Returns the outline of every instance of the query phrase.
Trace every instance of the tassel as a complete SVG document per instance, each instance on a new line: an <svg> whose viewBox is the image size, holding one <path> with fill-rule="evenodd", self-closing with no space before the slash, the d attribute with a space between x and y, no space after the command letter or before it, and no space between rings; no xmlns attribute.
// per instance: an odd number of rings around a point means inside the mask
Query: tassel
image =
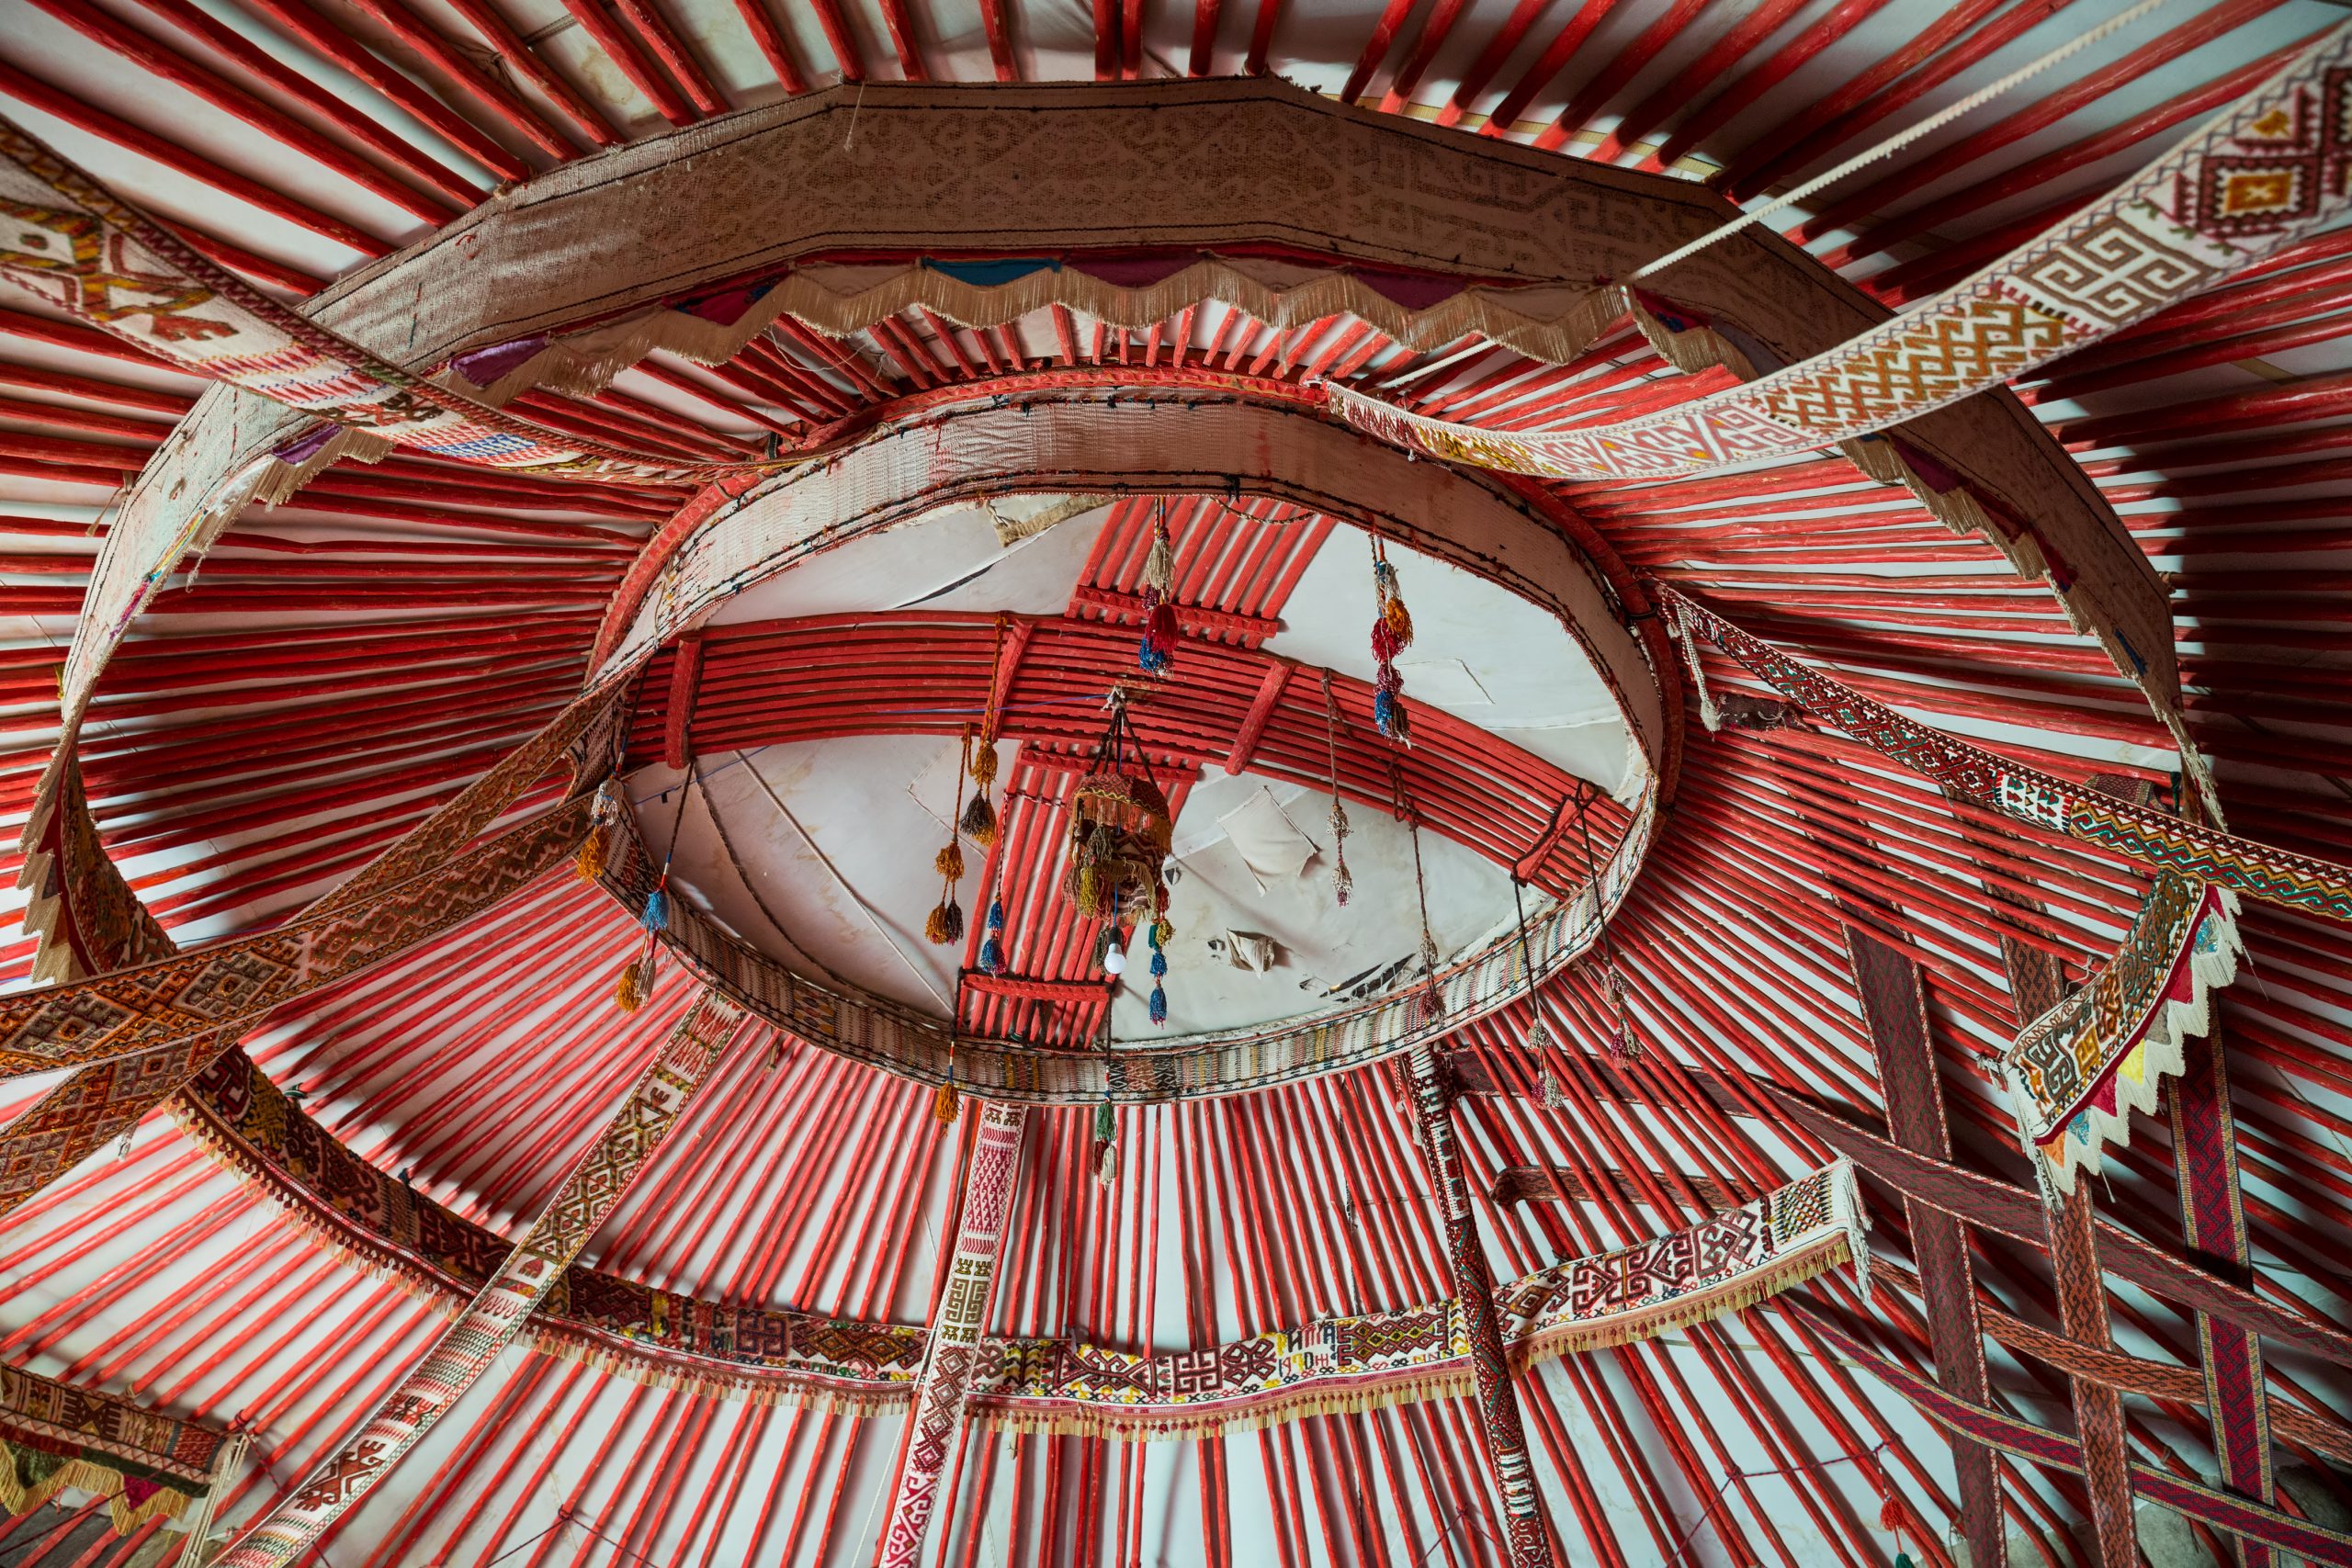
<svg viewBox="0 0 2352 1568"><path fill-rule="evenodd" d="M1146 636L1160 651L1172 653L1180 635L1179 624L1172 606L1164 602L1153 607L1147 618Z"/></svg>
<svg viewBox="0 0 2352 1568"><path fill-rule="evenodd" d="M1156 919L1151 929L1151 944L1156 948L1163 947L1168 941L1171 940L1174 933L1172 923L1164 914Z"/></svg>
<svg viewBox="0 0 2352 1568"><path fill-rule="evenodd" d="M959 1094L952 1080L942 1082L935 1094L933 1111L935 1121L943 1124L953 1124L959 1115Z"/></svg>
<svg viewBox="0 0 2352 1568"><path fill-rule="evenodd" d="M1101 902L1101 869L1090 859L1079 867L1075 880L1075 904L1080 915L1090 915L1096 912Z"/></svg>
<svg viewBox="0 0 2352 1568"><path fill-rule="evenodd" d="M1001 976L1009 968L1001 935L1006 923L1001 897L992 902L986 919L986 936L979 953L979 965L986 973Z"/></svg>
<svg viewBox="0 0 2352 1568"><path fill-rule="evenodd" d="M1164 952L1155 947L1148 967L1149 973L1156 978L1164 977L1168 971L1168 965Z"/></svg>
<svg viewBox="0 0 2352 1568"><path fill-rule="evenodd" d="M984 739L974 752L968 774L980 789L985 790L993 784L998 774L998 759L994 743Z"/></svg>
<svg viewBox="0 0 2352 1568"><path fill-rule="evenodd" d="M1144 567L1143 581L1147 586L1161 593L1172 592L1174 564L1170 540L1164 527L1158 530Z"/></svg>
<svg viewBox="0 0 2352 1568"><path fill-rule="evenodd" d="M1374 621L1371 635L1371 648L1376 660L1384 663L1392 660L1401 649L1392 627L1385 616Z"/></svg>
<svg viewBox="0 0 2352 1568"><path fill-rule="evenodd" d="M1552 1043L1549 1031L1540 1018L1532 1022L1524 1041L1524 1048L1529 1052L1541 1057L1547 1052Z"/></svg>
<svg viewBox="0 0 2352 1568"><path fill-rule="evenodd" d="M1441 1019L1444 1010L1443 998L1436 984L1432 982L1419 993L1419 1009L1422 1024L1433 1024Z"/></svg>
<svg viewBox="0 0 2352 1568"><path fill-rule="evenodd" d="M1117 1128L1114 1103L1107 1098L1098 1103L1093 1126L1093 1139L1099 1145L1116 1141Z"/></svg>
<svg viewBox="0 0 2352 1568"><path fill-rule="evenodd" d="M1568 1108L1569 1100L1563 1085L1546 1061L1539 1073L1539 1086L1540 1102L1544 1109L1551 1111L1561 1111Z"/></svg>
<svg viewBox="0 0 2352 1568"><path fill-rule="evenodd" d="M1382 624L1389 633L1396 649L1400 651L1413 644L1414 629L1410 615L1402 599L1392 591L1383 610Z"/></svg>
<svg viewBox="0 0 2352 1568"><path fill-rule="evenodd" d="M670 912L668 895L658 886L648 892L642 914L642 924L647 931L656 931L667 930Z"/></svg>
<svg viewBox="0 0 2352 1568"><path fill-rule="evenodd" d="M951 883L959 880L964 875L966 868L962 849L959 840L951 839L938 852L934 859L935 869L941 876Z"/></svg>
<svg viewBox="0 0 2352 1568"><path fill-rule="evenodd" d="M605 833L599 828L592 830L578 851L574 863L576 874L582 881L594 881L601 877L607 866L608 852Z"/></svg>
<svg viewBox="0 0 2352 1568"><path fill-rule="evenodd" d="M1168 654L1155 648L1148 634L1139 643L1137 652L1137 667L1142 673L1157 675L1162 673L1168 669L1171 661Z"/></svg>
<svg viewBox="0 0 2352 1568"><path fill-rule="evenodd" d="M946 945L961 940L965 930L963 910L951 895L933 910L927 919L925 932L927 939L934 944Z"/></svg>
<svg viewBox="0 0 2352 1568"><path fill-rule="evenodd" d="M975 794L960 818L959 828L963 835L984 848L991 847L996 840L998 829L997 815L986 794Z"/></svg>
<svg viewBox="0 0 2352 1568"><path fill-rule="evenodd" d="M1098 1145L1095 1162L1095 1177L1099 1186L1108 1190L1115 1184L1118 1168L1118 1151L1115 1143L1102 1143Z"/></svg>
<svg viewBox="0 0 2352 1568"><path fill-rule="evenodd" d="M1156 1025L1165 1025L1168 1015L1168 1006L1164 986L1156 985L1149 997L1149 1020Z"/></svg>
<svg viewBox="0 0 2352 1568"><path fill-rule="evenodd" d="M620 973L616 986L615 999L618 1010L625 1014L634 1014L642 1006L645 997L639 962L632 959Z"/></svg>
<svg viewBox="0 0 2352 1568"><path fill-rule="evenodd" d="M1891 1492L1883 1501L1879 1516L1879 1522L1882 1529L1891 1532L1900 1531L1902 1518L1902 1512L1897 1501Z"/></svg>

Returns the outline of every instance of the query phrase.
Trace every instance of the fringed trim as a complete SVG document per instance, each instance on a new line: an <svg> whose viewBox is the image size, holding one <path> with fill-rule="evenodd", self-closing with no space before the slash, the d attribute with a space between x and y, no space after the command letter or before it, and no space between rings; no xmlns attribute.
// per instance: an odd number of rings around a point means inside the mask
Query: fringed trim
<svg viewBox="0 0 2352 1568"><path fill-rule="evenodd" d="M780 1405L858 1417L901 1413L911 1404L916 1386L914 1380L859 1383L805 1371L684 1359L615 1334L535 1317L524 1332L535 1349L650 1387L760 1405Z"/></svg>
<svg viewBox="0 0 2352 1568"><path fill-rule="evenodd" d="M1091 1404L1072 1401L1012 1399L976 1393L967 1405L971 1422L989 1429L1014 1434L1073 1435L1137 1440L1178 1440L1260 1430L1310 1417L1361 1413L1476 1393L1476 1378L1465 1358L1405 1372L1367 1374L1351 1387L1315 1384L1206 1404L1202 1406Z"/></svg>
<svg viewBox="0 0 2352 1568"><path fill-rule="evenodd" d="M1114 498L1108 495L1073 495L1058 499L1035 513L1024 517L1006 517L991 504L987 509L1001 547L1009 547L1023 539L1038 536L1061 524L1112 502Z"/></svg>
<svg viewBox="0 0 2352 1568"><path fill-rule="evenodd" d="M2115 1086L2115 1108L2109 1112L2087 1099L2054 1130L2051 1142L2034 1146L2030 1121L2020 1120L2020 1131L2028 1131L2028 1155L2059 1192L2071 1192L2079 1170L2099 1173L2106 1147L2128 1143L2132 1115L2156 1112L2163 1081L2179 1077L2185 1066L2185 1042L2211 1029L2215 994L2234 983L2244 950L2237 921L2239 900L2232 890L2212 886L2213 902L2193 923L2186 955L2190 993L2183 998L2167 995L2157 1002L2138 1042L2106 1067L2102 1077ZM2124 1070L2133 1051L2142 1056L2137 1076ZM2087 1136L2077 1137L2072 1128L2079 1120ZM2208 945L2201 934L2211 926L2214 940Z"/></svg>
<svg viewBox="0 0 2352 1568"><path fill-rule="evenodd" d="M71 1489L107 1500L107 1517L116 1536L130 1536L153 1519L178 1520L202 1501L202 1494L189 1495L161 1485L142 1502L134 1506L125 1494L126 1473L86 1456L66 1460L33 1486L22 1485L13 1463L0 1463L0 1509L13 1516L28 1512L46 1504L60 1492Z"/></svg>
<svg viewBox="0 0 2352 1568"><path fill-rule="evenodd" d="M398 445L371 433L342 426L314 451L297 462L274 461L262 470L248 503L273 507L288 502L317 475L339 461L348 459L369 465L379 463L401 449Z"/></svg>
<svg viewBox="0 0 2352 1568"><path fill-rule="evenodd" d="M1724 1286L1682 1297L1622 1315L1542 1331L1506 1347L1515 1369L1532 1366L1567 1356L1636 1343L1751 1307L1819 1276L1851 1258L1849 1236L1842 1232L1815 1241Z"/></svg>
<svg viewBox="0 0 2352 1568"><path fill-rule="evenodd" d="M435 383L497 407L535 387L590 396L658 348L709 366L728 361L786 313L833 337L846 337L918 305L967 328L1002 327L1053 304L1138 333L1189 308L1214 301L1235 307L1281 331L1340 313L1352 314L1410 348L1435 351L1475 331L1547 364L1566 364L1623 313L1620 291L1611 287L1582 293L1555 313L1529 309L1537 294L1557 297L1563 289L1467 288L1425 310L1408 310L1345 269L1333 268L1284 286L1270 284L1217 258L1207 257L1148 288L1130 288L1101 280L1072 265L1045 266L1005 284L983 287L919 264L854 293L837 291L821 279L822 266L789 273L731 323L664 309L559 338L485 387L476 387L445 369Z"/></svg>

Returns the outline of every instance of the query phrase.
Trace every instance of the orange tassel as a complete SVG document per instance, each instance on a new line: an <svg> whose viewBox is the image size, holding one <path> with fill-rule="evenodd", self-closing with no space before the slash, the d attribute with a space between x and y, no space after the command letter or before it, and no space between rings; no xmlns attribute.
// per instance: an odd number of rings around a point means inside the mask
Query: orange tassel
<svg viewBox="0 0 2352 1568"><path fill-rule="evenodd" d="M935 868L939 874L951 883L959 880L964 874L966 868L960 842L952 840L940 850L934 860Z"/></svg>

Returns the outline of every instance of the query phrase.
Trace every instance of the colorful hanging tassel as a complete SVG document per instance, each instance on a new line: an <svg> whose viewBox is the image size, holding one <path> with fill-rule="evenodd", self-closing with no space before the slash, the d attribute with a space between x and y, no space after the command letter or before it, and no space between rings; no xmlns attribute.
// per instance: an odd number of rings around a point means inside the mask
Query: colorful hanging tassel
<svg viewBox="0 0 2352 1568"><path fill-rule="evenodd" d="M1155 516L1153 543L1144 567L1142 598L1145 610L1145 626L1138 644L1137 666L1145 674L1161 674L1170 668L1180 629L1172 605L1174 558L1167 523L1165 503L1162 500Z"/></svg>
<svg viewBox="0 0 2352 1568"><path fill-rule="evenodd" d="M926 920L925 932L927 939L934 944L947 945L960 941L965 933L965 923L963 911L951 891L930 914Z"/></svg>
<svg viewBox="0 0 2352 1568"><path fill-rule="evenodd" d="M961 941L965 933L964 914L956 896L956 886L967 869L957 829L951 827L947 842L934 854L933 868L943 880L942 898L928 916L925 926L925 938L934 944L948 945ZM967 724L962 730L962 749L956 781L956 818L963 815L962 787L967 775L973 770L974 728Z"/></svg>
<svg viewBox="0 0 2352 1568"><path fill-rule="evenodd" d="M625 1014L633 1014L643 1005L648 988L639 960L632 958L619 974L616 986L615 1000L618 1010Z"/></svg>
<svg viewBox="0 0 2352 1568"><path fill-rule="evenodd" d="M985 936L978 956L980 968L992 976L1003 976L1009 967L1003 945L1002 935L1005 925L1005 917L1001 896L991 901L985 923Z"/></svg>
<svg viewBox="0 0 2352 1568"><path fill-rule="evenodd" d="M1374 718L1382 735L1399 746L1410 745L1408 719L1402 696L1403 681L1394 663L1395 657L1413 642L1413 624L1399 593L1395 569L1385 558L1384 546L1374 540L1374 574L1377 614L1369 637L1376 666Z"/></svg>
<svg viewBox="0 0 2352 1568"><path fill-rule="evenodd" d="M1093 1166L1097 1182L1106 1190L1114 1183L1117 1171L1117 1122L1114 1104L1107 1097L1098 1104L1093 1125Z"/></svg>
<svg viewBox="0 0 2352 1568"><path fill-rule="evenodd" d="M663 886L658 885L648 892L641 918L642 926L649 931L660 931L668 929L670 914L669 897Z"/></svg>
<svg viewBox="0 0 2352 1568"><path fill-rule="evenodd" d="M1148 1010L1151 1022L1158 1026L1164 1026L1168 1018L1168 1005L1164 985L1156 984L1148 998Z"/></svg>
<svg viewBox="0 0 2352 1568"><path fill-rule="evenodd" d="M600 878L608 866L611 829L617 820L621 810L621 798L617 780L606 779L598 788L592 805L590 831L575 857L575 871L582 881L593 881Z"/></svg>
<svg viewBox="0 0 2352 1568"><path fill-rule="evenodd" d="M951 1078L940 1085L934 1097L933 1111L935 1121L943 1124L953 1124L959 1115L959 1093Z"/></svg>
<svg viewBox="0 0 2352 1568"><path fill-rule="evenodd" d="M963 813L958 825L962 834L985 849L994 846L998 831L997 815L986 793L976 793Z"/></svg>

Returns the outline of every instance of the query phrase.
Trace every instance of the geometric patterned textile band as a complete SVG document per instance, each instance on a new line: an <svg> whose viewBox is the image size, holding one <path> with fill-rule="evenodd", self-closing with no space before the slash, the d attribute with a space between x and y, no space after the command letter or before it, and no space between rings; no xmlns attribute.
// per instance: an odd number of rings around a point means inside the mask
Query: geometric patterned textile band
<svg viewBox="0 0 2352 1568"><path fill-rule="evenodd" d="M304 914L280 926L128 969L0 998L0 1077L20 1076L159 1051L196 1035L249 1024L276 1007L353 976L461 924L540 876L575 851L587 831L592 801L584 795L550 809L445 861L441 865L342 908Z"/></svg>
<svg viewBox="0 0 2352 1568"><path fill-rule="evenodd" d="M2233 981L2242 948L2234 918L2236 898L2228 890L2165 873L2158 874L2123 944L2092 981L2029 1025L2002 1057L2002 1071L2027 1155L2058 1190L2071 1192L2078 1166L2098 1170L2104 1147L2127 1140L2130 1114L2156 1111L2159 1083L2181 1074L2186 1039L2210 1028L2213 992Z"/></svg>
<svg viewBox="0 0 2352 1568"><path fill-rule="evenodd" d="M2330 919L2352 924L2352 867L2231 835L2064 780L1989 752L1909 719L1814 668L1801 665L1671 587L1649 585L1684 637L1702 631L1727 655L1760 681L1870 748L1965 798L2026 823L2059 832L2148 867Z"/></svg>
<svg viewBox="0 0 2352 1568"><path fill-rule="evenodd" d="M13 1515L28 1514L63 1487L90 1493L107 1501L110 1522L118 1534L129 1534L153 1518L180 1519L199 1507L212 1485L215 1466L227 1445L224 1434L191 1421L175 1419L129 1400L65 1384L17 1368L0 1366L0 1508Z"/></svg>
<svg viewBox="0 0 2352 1568"><path fill-rule="evenodd" d="M0 215L13 220L13 244L0 239L0 276L44 302L198 377L228 382L324 421L277 454L283 462L305 462L339 431L365 433L372 451L394 445L442 458L513 471L558 471L573 478L697 483L777 464L679 465L672 459L551 431L403 371L336 335L214 265L33 137L0 116Z"/></svg>
<svg viewBox="0 0 2352 1568"><path fill-rule="evenodd" d="M1429 418L1327 382L1333 404L1349 423L1384 439L1451 461L1563 479L1647 479L1707 471L1765 457L1808 451L1883 430L2011 379L2216 285L2341 215L2352 202L2352 23L2336 28L2123 185L1937 298L1815 357L1663 412L1583 430L1509 432Z"/></svg>
<svg viewBox="0 0 2352 1568"><path fill-rule="evenodd" d="M567 1174L546 1210L468 1308L447 1327L417 1365L335 1452L319 1463L217 1560L216 1568L277 1568L299 1557L448 1412L514 1337L676 1125L744 1018L740 1009L707 990L693 1001L626 1097L612 1122Z"/></svg>
<svg viewBox="0 0 2352 1568"><path fill-rule="evenodd" d="M1193 1350L1136 1355L1060 1340L994 1340L972 1398L995 1425L1159 1437L1192 1434L1472 1389L1471 1328L1459 1299L1421 1306L1318 1322ZM1567 1259L1492 1289L1493 1309L1510 1364L1519 1366L1635 1342L1746 1308L1849 1260L1866 1275L1868 1219L1860 1206L1852 1165L1840 1159L1739 1208L1721 1212L1691 1227L1603 1254Z"/></svg>
<svg viewBox="0 0 2352 1568"><path fill-rule="evenodd" d="M1416 1045L1407 1057L1405 1075L1422 1164L1429 1176L1442 1231L1453 1292L1444 1324L1450 1329L1459 1324L1466 1347L1488 1461L1502 1512L1511 1568L1548 1568L1554 1560L1547 1522L1526 1438L1494 1300L1493 1281L1471 1201L1453 1119L1451 1089L1431 1045Z"/></svg>
<svg viewBox="0 0 2352 1568"><path fill-rule="evenodd" d="M1452 1302L1313 1322L1193 1349L1136 1353L1076 1339L983 1339L967 1412L984 1426L1144 1438L1208 1435L1304 1416L1471 1393L1467 1331ZM700 1301L575 1264L536 1312L526 1332L536 1348L592 1362L636 1381L725 1396L869 1415L904 1407L929 1349L924 1327ZM1507 1352L1515 1366L1623 1345L1746 1306L1860 1256L1864 1222L1842 1161L1690 1229L1598 1257L1566 1260L1494 1288ZM469 1297L506 1257L503 1238L401 1185L326 1133L240 1052L227 1053L189 1091L188 1132L337 1251L424 1298Z"/></svg>
<svg viewBox="0 0 2352 1568"><path fill-rule="evenodd" d="M982 1106L970 1153L958 1231L939 1297L876 1568L917 1568L948 1461L960 1451L966 1407L992 1303L993 1280L1019 1165L1026 1107L989 1101Z"/></svg>

